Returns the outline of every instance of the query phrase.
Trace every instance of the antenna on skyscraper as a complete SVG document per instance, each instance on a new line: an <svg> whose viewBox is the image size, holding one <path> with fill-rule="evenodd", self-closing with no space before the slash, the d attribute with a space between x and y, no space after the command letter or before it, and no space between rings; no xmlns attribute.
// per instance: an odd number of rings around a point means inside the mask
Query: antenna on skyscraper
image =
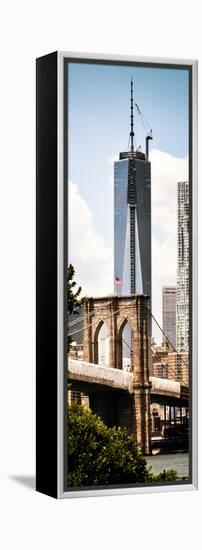
<svg viewBox="0 0 202 550"><path fill-rule="evenodd" d="M130 150L133 154L134 150L134 115L133 110L134 112L133 97L133 78L131 78L131 97L130 114Z"/></svg>

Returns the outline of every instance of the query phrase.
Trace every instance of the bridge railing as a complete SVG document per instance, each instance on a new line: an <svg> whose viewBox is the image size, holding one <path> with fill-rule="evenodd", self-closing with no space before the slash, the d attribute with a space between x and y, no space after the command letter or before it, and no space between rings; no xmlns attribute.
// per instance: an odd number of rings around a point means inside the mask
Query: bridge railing
<svg viewBox="0 0 202 550"><path fill-rule="evenodd" d="M68 360L68 370L69 374L74 376L78 378L82 378L88 380L93 378L93 382L103 384L109 385L116 388L128 390L131 394L133 391L133 374L129 372L117 369L110 368L104 366L73 359L69 357Z"/></svg>
<svg viewBox="0 0 202 550"><path fill-rule="evenodd" d="M180 382L173 380L160 378L154 377L150 377L150 381L152 382L152 391L156 391L159 393L163 393L175 394L180 397L181 390L181 386Z"/></svg>

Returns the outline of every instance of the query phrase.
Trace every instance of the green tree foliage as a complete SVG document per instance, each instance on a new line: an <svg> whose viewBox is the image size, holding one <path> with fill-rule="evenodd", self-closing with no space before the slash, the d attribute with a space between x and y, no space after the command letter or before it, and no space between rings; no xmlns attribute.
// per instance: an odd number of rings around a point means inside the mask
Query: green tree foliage
<svg viewBox="0 0 202 550"><path fill-rule="evenodd" d="M177 471L174 469L170 469L168 470L164 470L164 471L157 474L153 473L151 473L149 477L149 481L156 482L162 482L160 483L171 481L171 482L174 481L178 480L179 478Z"/></svg>
<svg viewBox="0 0 202 550"><path fill-rule="evenodd" d="M80 286L76 289L77 284L74 279L75 271L75 270L72 264L69 264L68 268L67 269L67 299L68 313L71 314L78 314L79 312L79 306L83 303L84 299L79 299L80 294L82 290ZM72 340L71 336L68 336L67 343L67 347L68 351Z"/></svg>
<svg viewBox="0 0 202 550"><path fill-rule="evenodd" d="M79 312L75 309L81 304L81 300L78 299L80 295L81 291L81 287L79 286L76 291L76 289L75 288L77 284L74 280L75 270L72 264L69 264L67 271L67 292L68 306L68 310L69 314L75 313Z"/></svg>
<svg viewBox="0 0 202 550"><path fill-rule="evenodd" d="M149 474L146 461L137 445L135 444L133 436L128 436L125 428L107 428L101 419L92 413L92 411L75 403L68 409L68 486L81 487L111 484L128 484L145 482L149 481Z"/></svg>

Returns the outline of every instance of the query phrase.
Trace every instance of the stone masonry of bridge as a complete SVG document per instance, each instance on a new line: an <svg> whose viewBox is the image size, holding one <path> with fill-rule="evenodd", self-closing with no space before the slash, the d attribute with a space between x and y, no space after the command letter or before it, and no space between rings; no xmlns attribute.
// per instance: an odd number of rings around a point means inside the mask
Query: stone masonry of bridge
<svg viewBox="0 0 202 550"><path fill-rule="evenodd" d="M148 352L148 346L147 323L148 313L147 306L149 297L141 295L118 296L94 298L87 298L84 305L84 327L83 350L83 360L88 363L98 364L98 337L101 326L105 323L108 330L109 338L109 368L122 369L122 334L127 321L132 329L132 363L133 385L132 408L132 420L130 432L134 433L136 441L141 447L144 454L150 454L150 432L151 428L150 423L150 401L151 383L149 379ZM96 413L96 397L94 394L94 410ZM124 410L119 410L120 415L125 415Z"/></svg>

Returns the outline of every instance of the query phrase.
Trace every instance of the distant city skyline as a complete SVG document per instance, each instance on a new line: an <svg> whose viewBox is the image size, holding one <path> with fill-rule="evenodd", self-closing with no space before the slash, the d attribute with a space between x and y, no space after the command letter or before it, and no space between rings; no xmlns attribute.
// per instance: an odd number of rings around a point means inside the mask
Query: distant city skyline
<svg viewBox="0 0 202 550"><path fill-rule="evenodd" d="M161 286L175 285L177 274L177 182L188 179L188 71L184 69L170 69L71 63L69 67L68 84L69 128L69 259L75 266L78 283L82 286L84 294L113 294L113 163L121 150L127 150L129 133L129 108L130 80L132 75L134 81L134 98L153 130L154 141L151 147L152 209L152 271L153 311L158 320L161 321ZM135 125L137 145L144 146L145 130L141 126L140 118L136 112ZM154 331L154 336L161 338L158 333Z"/></svg>

